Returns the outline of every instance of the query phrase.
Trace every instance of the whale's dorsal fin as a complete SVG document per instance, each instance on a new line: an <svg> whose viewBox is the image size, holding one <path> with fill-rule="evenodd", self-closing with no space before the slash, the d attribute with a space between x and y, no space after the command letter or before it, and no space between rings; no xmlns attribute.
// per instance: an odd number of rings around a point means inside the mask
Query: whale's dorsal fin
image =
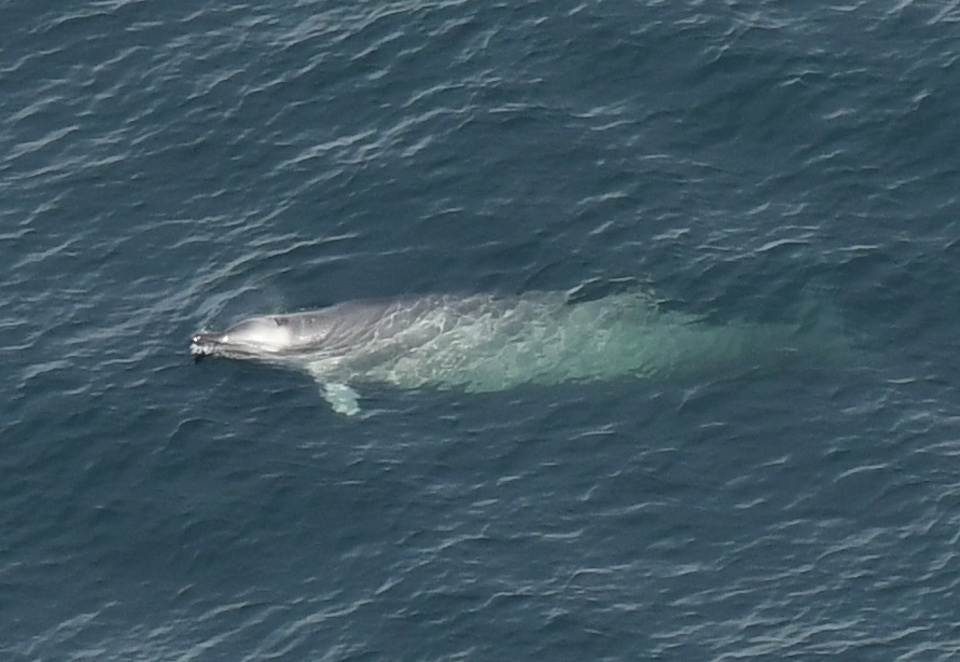
<svg viewBox="0 0 960 662"><path fill-rule="evenodd" d="M342 383L324 383L321 387L321 393L324 398L332 407L335 412L349 416L353 416L360 413L360 407L358 403L359 395L356 391L346 384Z"/></svg>
<svg viewBox="0 0 960 662"><path fill-rule="evenodd" d="M571 305L602 299L611 295L632 292L648 295L643 284L637 278L629 277L604 279L600 278L592 278L585 281L566 292L566 304Z"/></svg>

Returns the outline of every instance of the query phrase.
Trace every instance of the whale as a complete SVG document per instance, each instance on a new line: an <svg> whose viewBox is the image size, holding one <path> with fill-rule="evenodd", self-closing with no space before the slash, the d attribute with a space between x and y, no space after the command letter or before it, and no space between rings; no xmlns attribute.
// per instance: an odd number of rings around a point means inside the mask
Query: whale
<svg viewBox="0 0 960 662"><path fill-rule="evenodd" d="M631 290L586 297L573 290L531 292L518 295L440 293L392 299L350 301L315 310L247 318L221 332L198 332L190 338L190 352L197 358L220 357L269 363L306 372L316 380L323 397L337 413L353 416L361 412L361 389L364 384L382 384L407 389L430 387L476 393L507 390L525 384L549 385L570 382L589 382L627 376L645 379L686 374L732 364L752 365L776 356L820 357L835 353L844 344L834 325L804 323L800 320L772 323L730 321L718 324L696 314L665 308L647 291Z"/></svg>

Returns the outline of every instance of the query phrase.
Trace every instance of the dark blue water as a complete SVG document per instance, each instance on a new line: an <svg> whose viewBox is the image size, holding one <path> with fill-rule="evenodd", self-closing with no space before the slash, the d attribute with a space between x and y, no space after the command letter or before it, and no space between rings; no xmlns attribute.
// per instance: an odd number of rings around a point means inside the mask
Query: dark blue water
<svg viewBox="0 0 960 662"><path fill-rule="evenodd" d="M0 653L5 660L955 660L960 650L960 364L956 334L960 324L960 9L956 2L406 2L34 2L0 2L0 357ZM428 293L563 290L625 277L643 280L667 307L718 322L786 320L811 287L831 302L857 350L848 360L658 381L628 379L487 393L371 388L363 394L371 415L355 420L333 413L304 375L249 363L190 361L188 334L258 313L293 311L355 299Z"/></svg>

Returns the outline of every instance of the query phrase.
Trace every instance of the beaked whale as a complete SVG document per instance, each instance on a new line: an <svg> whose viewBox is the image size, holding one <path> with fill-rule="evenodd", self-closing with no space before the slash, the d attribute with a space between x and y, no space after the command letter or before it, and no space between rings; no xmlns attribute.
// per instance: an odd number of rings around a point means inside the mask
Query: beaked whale
<svg viewBox="0 0 960 662"><path fill-rule="evenodd" d="M632 290L584 300L563 292L533 292L519 296L434 294L412 298L348 302L314 311L248 318L220 333L196 333L189 346L195 357L214 356L256 360L305 370L317 380L324 397L339 414L359 414L359 396L353 386L364 383L385 383L404 388L431 386L476 392L497 391L527 383L546 384L604 379L625 375L649 377L684 373L779 352L796 353L814 349L838 349L842 344L835 329L803 328L800 324L710 323L688 313L662 310L648 294Z"/></svg>

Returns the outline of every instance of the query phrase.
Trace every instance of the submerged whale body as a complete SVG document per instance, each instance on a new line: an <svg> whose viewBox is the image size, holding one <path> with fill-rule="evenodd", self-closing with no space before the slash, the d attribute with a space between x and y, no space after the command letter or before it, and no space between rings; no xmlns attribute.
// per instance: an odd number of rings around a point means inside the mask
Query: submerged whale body
<svg viewBox="0 0 960 662"><path fill-rule="evenodd" d="M198 333L192 337L191 352L198 357L213 356L256 360L305 370L319 382L322 394L337 412L350 415L360 412L357 383L384 383L403 388L459 388L469 392L497 391L528 383L543 384L604 379L625 375L649 377L684 373L778 352L795 352L836 344L823 332L793 324L709 324L688 313L660 310L651 298L640 292L618 293L591 300L575 301L563 292L538 292L515 296L438 294L406 299L349 302L315 311L249 318L220 333Z"/></svg>

